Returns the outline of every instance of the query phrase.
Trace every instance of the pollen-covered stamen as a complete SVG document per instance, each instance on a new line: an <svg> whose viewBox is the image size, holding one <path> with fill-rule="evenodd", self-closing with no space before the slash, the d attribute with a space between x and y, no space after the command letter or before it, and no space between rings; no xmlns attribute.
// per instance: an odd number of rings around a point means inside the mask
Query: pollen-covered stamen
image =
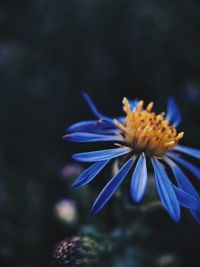
<svg viewBox="0 0 200 267"><path fill-rule="evenodd" d="M125 97L124 97L122 102L123 104L123 109L126 114L130 114L131 112L130 105L128 99Z"/></svg>
<svg viewBox="0 0 200 267"><path fill-rule="evenodd" d="M150 102L147 106L146 110L149 112L151 112L152 109L154 104L153 102Z"/></svg>
<svg viewBox="0 0 200 267"><path fill-rule="evenodd" d="M115 119L115 123L119 129L124 133L125 142L135 150L135 152L144 152L150 155L154 155L159 156L165 153L169 149L175 147L180 139L183 138L184 133L182 132L177 134L176 128L169 123L165 118L165 113L155 114L152 110L153 106L153 102L149 103L145 109L143 100L139 102L136 108L131 111L129 102L127 98L123 98L123 108L126 114L126 116L123 124L116 120Z"/></svg>

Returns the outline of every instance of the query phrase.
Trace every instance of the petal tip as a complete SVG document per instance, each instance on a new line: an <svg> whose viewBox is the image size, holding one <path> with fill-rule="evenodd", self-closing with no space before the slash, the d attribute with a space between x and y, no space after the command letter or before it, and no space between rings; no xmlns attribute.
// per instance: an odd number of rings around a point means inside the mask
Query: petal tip
<svg viewBox="0 0 200 267"><path fill-rule="evenodd" d="M92 208L90 213L91 215L92 216L98 215L96 214L100 211L98 209Z"/></svg>
<svg viewBox="0 0 200 267"><path fill-rule="evenodd" d="M74 160L78 160L78 158L77 154L74 154L70 157Z"/></svg>
<svg viewBox="0 0 200 267"><path fill-rule="evenodd" d="M70 187L73 191L75 189L78 188L78 184L74 183L72 183Z"/></svg>
<svg viewBox="0 0 200 267"><path fill-rule="evenodd" d="M173 220L178 224L180 221L180 214L179 216L173 217Z"/></svg>
<svg viewBox="0 0 200 267"><path fill-rule="evenodd" d="M142 196L132 197L135 203L137 203L141 202L141 200L143 196L144 195L140 195Z"/></svg>

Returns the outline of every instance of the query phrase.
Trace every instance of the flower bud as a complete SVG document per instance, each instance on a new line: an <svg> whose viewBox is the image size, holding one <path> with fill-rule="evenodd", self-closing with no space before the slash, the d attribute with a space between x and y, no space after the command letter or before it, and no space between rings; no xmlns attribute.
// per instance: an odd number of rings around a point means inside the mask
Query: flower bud
<svg viewBox="0 0 200 267"><path fill-rule="evenodd" d="M56 245L53 255L53 261L56 267L57 266L67 267L86 266L90 266L90 265L95 263L98 259L100 252L99 246L95 240L89 237L85 236L83 237L75 236L73 237L64 239Z"/></svg>

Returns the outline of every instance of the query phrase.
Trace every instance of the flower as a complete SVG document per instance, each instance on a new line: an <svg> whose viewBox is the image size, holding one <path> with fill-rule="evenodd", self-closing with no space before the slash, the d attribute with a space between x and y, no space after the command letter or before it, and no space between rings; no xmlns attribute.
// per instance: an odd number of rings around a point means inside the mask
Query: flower
<svg viewBox="0 0 200 267"><path fill-rule="evenodd" d="M179 145L179 141L183 138L184 132L178 133L176 127L181 123L181 114L173 98L168 99L167 114L163 113L157 114L152 111L154 102L150 102L145 109L143 101L123 99L123 109L126 116L121 116L114 119L99 112L90 97L85 92L83 95L92 111L98 120L89 120L76 123L67 128L68 133L64 137L65 140L76 142L113 142L114 148L107 149L96 151L79 153L73 155L73 159L83 162L94 162L94 164L84 171L75 181L72 185L72 188L80 187L92 181L111 160L124 156L124 163L118 172L105 186L98 196L92 208L92 214L97 214L108 201L131 170L134 169L132 173L130 188L130 193L134 202L140 202L143 197L146 190L148 181L147 160L150 161L153 168L157 190L162 204L174 221L178 222L180 219L180 205L189 209L196 220L200 223L200 196L184 173L180 166L182 166L189 171L200 180L200 170L195 166L182 157L182 154L200 159L200 150L195 149ZM173 176L169 177L166 168L171 170ZM173 177L175 178L175 184L173 181Z"/></svg>

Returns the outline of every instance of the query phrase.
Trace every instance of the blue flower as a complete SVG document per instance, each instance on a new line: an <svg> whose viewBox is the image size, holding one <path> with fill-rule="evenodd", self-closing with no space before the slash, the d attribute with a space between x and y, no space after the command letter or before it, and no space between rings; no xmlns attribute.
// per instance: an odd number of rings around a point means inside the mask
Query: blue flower
<svg viewBox="0 0 200 267"><path fill-rule="evenodd" d="M196 220L200 223L200 196L186 176L181 168L188 169L196 178L200 180L200 169L180 156L183 154L200 159L200 150L195 149L179 145L179 141L183 138L184 132L178 133L176 127L181 123L181 114L173 98L169 98L166 116L164 113L157 114L152 111L154 102L150 102L144 109L144 101L123 99L123 109L126 114L115 119L99 112L90 97L85 92L83 95L90 108L97 119L78 122L67 128L67 134L63 139L74 142L112 142L114 147L108 149L74 154L72 159L83 162L94 162L89 168L82 172L72 185L72 188L77 188L87 184L95 178L108 163L120 157L124 158L124 163L116 175L107 183L98 196L92 208L92 214L98 213L101 209L109 200L123 181L130 171L131 173L130 191L131 197L136 204L141 201L145 193L147 187L148 181L147 160L151 162L155 177L155 182L160 199L162 204L174 221L178 222L180 219L180 206L188 208ZM175 180L175 184L166 172L166 168L170 168Z"/></svg>

